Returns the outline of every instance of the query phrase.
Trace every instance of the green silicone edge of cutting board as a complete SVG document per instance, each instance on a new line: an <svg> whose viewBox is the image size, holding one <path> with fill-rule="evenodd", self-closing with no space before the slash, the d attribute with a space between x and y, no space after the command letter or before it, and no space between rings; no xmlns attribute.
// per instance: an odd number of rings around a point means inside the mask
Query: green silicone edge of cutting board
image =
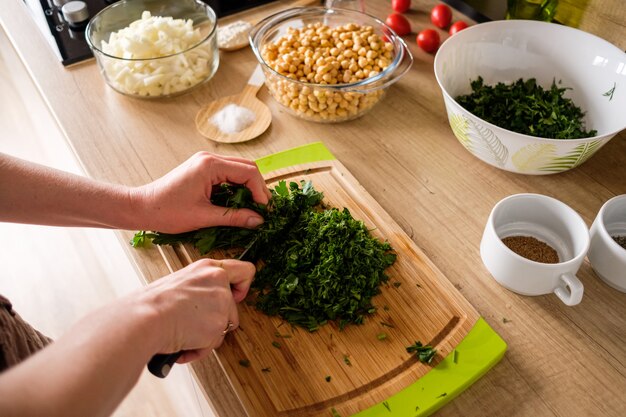
<svg viewBox="0 0 626 417"><path fill-rule="evenodd" d="M466 336L450 354L429 372L411 385L388 399L370 408L356 414L352 417L414 417L430 415L450 401L481 377L503 357L508 346L481 316ZM337 159L320 141L269 155L255 160L261 173L265 173L295 165Z"/></svg>
<svg viewBox="0 0 626 417"><path fill-rule="evenodd" d="M272 171L296 165L315 162L331 160L336 160L335 156L327 149L323 143L319 142L313 143L290 149L260 158L255 161L261 173L265 174Z"/></svg>
<svg viewBox="0 0 626 417"><path fill-rule="evenodd" d="M397 393L387 400L352 416L355 417L410 417L427 416L433 413L458 395L486 373L490 369L504 356L507 346L503 339L489 326L485 320L481 317L466 336L449 355L434 368L410 386Z"/></svg>

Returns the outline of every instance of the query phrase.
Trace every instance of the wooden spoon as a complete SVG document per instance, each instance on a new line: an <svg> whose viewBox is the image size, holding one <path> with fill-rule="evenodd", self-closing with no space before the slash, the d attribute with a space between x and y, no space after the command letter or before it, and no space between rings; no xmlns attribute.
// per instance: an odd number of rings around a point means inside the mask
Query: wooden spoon
<svg viewBox="0 0 626 417"><path fill-rule="evenodd" d="M247 141L255 138L263 133L270 125L272 116L270 111L266 104L259 100L256 96L264 81L264 76L260 65L258 65L241 93L221 98L209 103L201 108L196 115L195 121L197 129L203 136L214 141L222 143L237 143ZM222 131L212 121L213 116L219 111L229 104L234 104L248 109L255 114L255 120L251 125L242 131L230 134Z"/></svg>

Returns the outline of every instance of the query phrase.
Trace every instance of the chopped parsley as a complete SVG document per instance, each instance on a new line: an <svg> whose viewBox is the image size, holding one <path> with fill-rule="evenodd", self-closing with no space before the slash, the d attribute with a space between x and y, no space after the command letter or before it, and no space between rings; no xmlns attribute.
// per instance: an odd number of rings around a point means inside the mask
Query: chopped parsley
<svg viewBox="0 0 626 417"><path fill-rule="evenodd" d="M564 93L572 88L561 87L553 80L551 87L545 90L537 82L535 78L525 80L521 78L510 84L498 83L494 86L485 85L481 76L471 82L472 94L457 96L456 101L463 107L474 115L497 126L519 133L537 137L556 139L574 139L592 137L598 134L596 130L585 131L583 118L585 113L568 98L564 97Z"/></svg>

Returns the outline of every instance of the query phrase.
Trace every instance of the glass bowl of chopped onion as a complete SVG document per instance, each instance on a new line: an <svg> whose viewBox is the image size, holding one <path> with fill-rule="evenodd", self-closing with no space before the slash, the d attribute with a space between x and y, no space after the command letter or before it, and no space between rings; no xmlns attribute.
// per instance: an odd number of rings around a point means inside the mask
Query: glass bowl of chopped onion
<svg viewBox="0 0 626 417"><path fill-rule="evenodd" d="M626 126L626 95L623 88L626 84L626 64L623 51L605 40L580 30L557 24L525 20L507 20L480 24L463 30L452 36L438 49L434 64L435 75L440 86L452 131L462 146L479 159L497 168L516 173L535 175L555 174L575 168L586 161Z"/></svg>
<svg viewBox="0 0 626 417"><path fill-rule="evenodd" d="M317 7L299 7L279 12L259 22L252 30L249 37L252 49L264 72L266 85L272 95L288 112L302 119L325 123L341 122L358 118L366 113L382 100L388 87L399 80L412 66L413 58L404 41L390 28L377 18L354 10L328 9Z"/></svg>
<svg viewBox="0 0 626 417"><path fill-rule="evenodd" d="M124 0L115 3L102 10L91 19L86 29L86 39L97 61L100 71L111 88L125 95L142 98L156 98L176 96L184 93L210 79L215 73L219 64L216 30L217 20L215 12L206 4L198 0Z"/></svg>

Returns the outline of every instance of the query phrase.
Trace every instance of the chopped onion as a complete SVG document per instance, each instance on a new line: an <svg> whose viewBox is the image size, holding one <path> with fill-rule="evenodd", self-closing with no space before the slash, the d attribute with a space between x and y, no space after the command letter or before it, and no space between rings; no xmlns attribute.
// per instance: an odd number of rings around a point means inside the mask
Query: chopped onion
<svg viewBox="0 0 626 417"><path fill-rule="evenodd" d="M147 11L143 11L141 19L133 22L127 27L111 34L108 42L102 40L102 51L111 57L100 57L104 73L113 87L124 93L143 96L159 96L173 94L187 89L203 81L211 73L215 51L211 42L206 42L199 46L203 36L198 28L194 29L192 20L176 19L171 17L153 16Z"/></svg>

